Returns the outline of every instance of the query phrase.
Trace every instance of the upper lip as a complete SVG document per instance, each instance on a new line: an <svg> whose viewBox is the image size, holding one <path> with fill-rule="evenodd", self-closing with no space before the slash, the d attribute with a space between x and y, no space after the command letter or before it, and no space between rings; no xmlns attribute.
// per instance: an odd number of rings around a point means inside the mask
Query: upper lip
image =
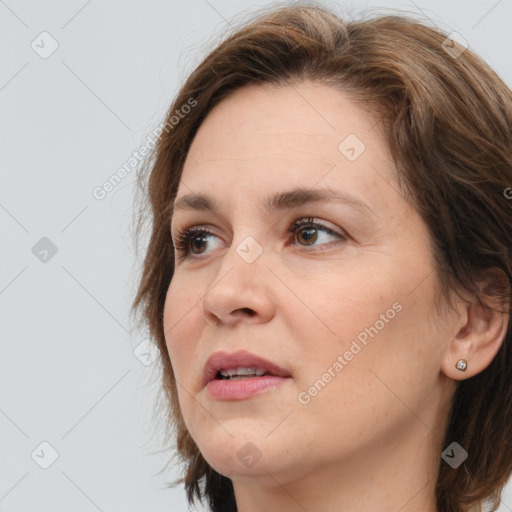
<svg viewBox="0 0 512 512"><path fill-rule="evenodd" d="M231 353L220 351L216 352L211 355L205 364L203 376L203 384L205 385L210 381L216 378L217 373L221 370L225 370L243 367L248 368L253 367L266 369L266 371L272 375L282 377L289 377L290 373L278 365L259 356L243 350Z"/></svg>

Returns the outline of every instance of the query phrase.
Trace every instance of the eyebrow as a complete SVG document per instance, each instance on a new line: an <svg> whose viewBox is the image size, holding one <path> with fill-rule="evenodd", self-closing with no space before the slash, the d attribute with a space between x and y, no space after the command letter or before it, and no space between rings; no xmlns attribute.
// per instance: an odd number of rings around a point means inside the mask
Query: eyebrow
<svg viewBox="0 0 512 512"><path fill-rule="evenodd" d="M319 189L297 188L288 191L280 192L270 195L265 200L260 201L260 205L265 209L271 213L275 212L324 201L331 202L339 202L350 206L365 213L375 215L372 209L365 203L361 200L347 193L326 187ZM217 201L213 197L203 194L195 193L191 193L183 196L175 201L171 212L171 217L176 210L188 210L207 211L217 215L221 215L221 209Z"/></svg>

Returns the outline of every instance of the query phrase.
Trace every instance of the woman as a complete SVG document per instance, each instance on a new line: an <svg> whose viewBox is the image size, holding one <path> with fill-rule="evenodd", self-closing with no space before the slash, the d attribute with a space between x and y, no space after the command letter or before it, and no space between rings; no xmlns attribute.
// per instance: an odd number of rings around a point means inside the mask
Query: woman
<svg viewBox="0 0 512 512"><path fill-rule="evenodd" d="M183 480L190 500L203 496L213 511L470 511L490 500L495 511L512 468L512 407L510 301L512 266L512 203L505 192L512 184L512 93L483 61L454 39L411 19L389 16L346 23L328 10L313 5L277 8L238 29L203 60L181 88L161 132L146 184L152 216L152 232L134 308L140 310L160 350L171 427L176 429L177 452L187 469Z"/></svg>

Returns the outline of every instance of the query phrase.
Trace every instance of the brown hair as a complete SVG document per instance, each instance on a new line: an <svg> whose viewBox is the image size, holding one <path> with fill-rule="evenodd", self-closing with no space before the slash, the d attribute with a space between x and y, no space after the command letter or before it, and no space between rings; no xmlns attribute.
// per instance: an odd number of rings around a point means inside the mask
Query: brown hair
<svg viewBox="0 0 512 512"><path fill-rule="evenodd" d="M214 512L236 511L232 482L208 465L186 429L177 400L176 383L164 336L163 315L165 296L174 272L174 252L169 227L173 204L187 152L198 129L212 108L230 93L247 84L288 85L308 79L334 87L364 101L380 119L382 130L397 168L400 187L425 221L433 238L438 280L444 292L462 287L487 308L493 302L502 305L504 314L509 312L512 275L512 202L505 192L512 184L512 92L493 71L468 49L457 55L463 48L451 43L443 32L401 15L373 16L347 23L325 8L313 5L297 5L275 8L237 29L206 56L184 83L168 113L166 128L159 137L147 177L141 174L139 184L146 191L145 208L149 215L142 210L137 235L150 217L152 229L133 310L140 312L160 350L163 369L162 382L168 407L169 431L176 429L177 453L187 468L183 481L190 502L205 497ZM512 472L512 334L509 324L505 339L492 363L482 372L457 384L445 437L445 447L455 440L470 454L466 461L454 470L440 458L436 492L438 509L445 512L480 510L480 502L492 498L494 511L500 503L502 489ZM503 279L492 279L484 291L476 284L487 270L496 268ZM176 123L172 116L186 104L196 105Z"/></svg>

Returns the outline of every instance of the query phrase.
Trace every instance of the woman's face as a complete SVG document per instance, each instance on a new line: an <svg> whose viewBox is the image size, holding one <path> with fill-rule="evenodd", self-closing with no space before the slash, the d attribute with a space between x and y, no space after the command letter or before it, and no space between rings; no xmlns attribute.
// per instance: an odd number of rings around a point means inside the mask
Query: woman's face
<svg viewBox="0 0 512 512"><path fill-rule="evenodd" d="M167 345L178 384L179 400L185 424L208 463L219 472L232 478L273 474L280 483L338 464L351 469L352 477L378 457L403 455L403 463L420 450L446 413L448 379L439 370L448 341L454 334L453 322L436 316L434 306L435 279L428 230L419 215L400 195L391 159L376 121L337 90L307 82L293 87L251 86L240 89L219 104L203 122L190 148L179 187L171 227L175 245L180 231L196 226L210 232L194 231L183 252L176 252L175 272L166 297L164 320ZM274 375L216 379L218 369L260 368ZM243 350L281 367L283 373L263 362L247 359L229 360L229 356ZM204 374L208 359L218 351L209 375L214 380L205 386ZM190 194L207 196L216 209L212 211L205 200L182 200Z"/></svg>

